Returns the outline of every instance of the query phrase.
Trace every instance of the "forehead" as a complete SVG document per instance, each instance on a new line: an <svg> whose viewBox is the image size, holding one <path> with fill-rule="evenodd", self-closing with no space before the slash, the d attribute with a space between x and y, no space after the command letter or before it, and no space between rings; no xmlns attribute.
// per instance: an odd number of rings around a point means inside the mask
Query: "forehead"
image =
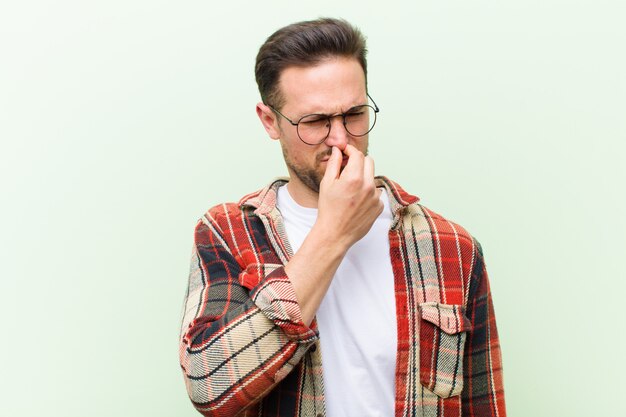
<svg viewBox="0 0 626 417"><path fill-rule="evenodd" d="M279 87L284 99L283 110L300 115L308 113L332 113L344 111L355 105L362 104L366 101L366 82L364 72L357 60L352 58L334 57L325 60L314 66L300 67L293 66L285 69L281 74L279 82Z"/></svg>

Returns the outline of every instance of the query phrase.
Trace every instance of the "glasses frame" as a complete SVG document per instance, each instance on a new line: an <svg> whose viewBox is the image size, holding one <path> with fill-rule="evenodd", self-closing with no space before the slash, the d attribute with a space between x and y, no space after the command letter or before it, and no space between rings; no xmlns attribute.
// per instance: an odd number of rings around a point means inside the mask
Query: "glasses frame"
<svg viewBox="0 0 626 417"><path fill-rule="evenodd" d="M343 113L338 113L330 115L326 114L314 113L305 115L299 118L298 122L294 122L289 118L273 107L268 105L274 112L281 116L293 126L295 126L299 139L304 143L311 146L318 145L326 141L330 134L332 123L330 123L331 119L341 116L343 125L346 130L351 136L360 137L367 135L372 130L376 123L377 118L377 114L380 110L375 102L367 92L367 96L374 106L373 107L369 104L358 105L352 107ZM374 112L374 122L366 133L359 135L354 135L346 128L346 117L352 109L365 106L372 108ZM302 120L311 116L320 116L328 120L328 131L325 137L320 141L313 143L306 142L300 135L299 130L299 125Z"/></svg>

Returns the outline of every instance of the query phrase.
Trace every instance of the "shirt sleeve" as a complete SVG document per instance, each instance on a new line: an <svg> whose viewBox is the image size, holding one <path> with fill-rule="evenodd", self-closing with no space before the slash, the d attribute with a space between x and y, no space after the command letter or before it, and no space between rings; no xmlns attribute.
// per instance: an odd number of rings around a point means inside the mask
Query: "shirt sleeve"
<svg viewBox="0 0 626 417"><path fill-rule="evenodd" d="M471 323L471 329L467 337L464 358L464 387L462 393L462 400L463 416L500 417L506 417L503 383L501 352L488 277L480 245L476 241L476 261L472 273L469 297L466 313Z"/></svg>
<svg viewBox="0 0 626 417"><path fill-rule="evenodd" d="M307 350L318 338L318 332L303 323L294 290L281 264L255 264L248 267L237 262L218 225L207 216L196 226L187 293L185 298L180 339L180 362L188 393L196 409L206 416L234 416L262 398L296 366ZM250 274L258 274L255 286L245 288L241 282L253 282Z"/></svg>

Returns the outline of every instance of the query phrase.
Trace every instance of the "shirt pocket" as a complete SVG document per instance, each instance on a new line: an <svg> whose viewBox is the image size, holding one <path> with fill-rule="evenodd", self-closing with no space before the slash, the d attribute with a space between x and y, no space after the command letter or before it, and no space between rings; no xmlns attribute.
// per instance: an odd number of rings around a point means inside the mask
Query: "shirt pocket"
<svg viewBox="0 0 626 417"><path fill-rule="evenodd" d="M419 304L420 322L419 334L420 354L420 382L426 388L442 398L446 398L459 395L463 388L463 364L464 348L467 332L471 329L471 324L465 313L463 305L451 305L432 302Z"/></svg>

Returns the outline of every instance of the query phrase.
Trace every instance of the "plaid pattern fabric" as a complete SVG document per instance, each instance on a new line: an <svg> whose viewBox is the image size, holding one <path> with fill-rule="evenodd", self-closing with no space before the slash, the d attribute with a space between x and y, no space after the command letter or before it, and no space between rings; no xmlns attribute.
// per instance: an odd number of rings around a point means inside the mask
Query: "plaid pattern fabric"
<svg viewBox="0 0 626 417"><path fill-rule="evenodd" d="M325 416L322 365L315 319L309 328L303 323L295 294L283 266L293 254L286 237L281 216L276 207L276 192L286 180L277 180L265 189L246 196L237 204L224 204L210 209L197 224L180 337L180 361L187 389L194 406L205 416L259 416L274 417ZM408 194L392 181L378 176L378 186L386 186L394 215L389 237L395 289L398 337L395 417L441 417L446 416L505 417L501 357L489 284L480 246L464 229L420 205L417 198Z"/></svg>

